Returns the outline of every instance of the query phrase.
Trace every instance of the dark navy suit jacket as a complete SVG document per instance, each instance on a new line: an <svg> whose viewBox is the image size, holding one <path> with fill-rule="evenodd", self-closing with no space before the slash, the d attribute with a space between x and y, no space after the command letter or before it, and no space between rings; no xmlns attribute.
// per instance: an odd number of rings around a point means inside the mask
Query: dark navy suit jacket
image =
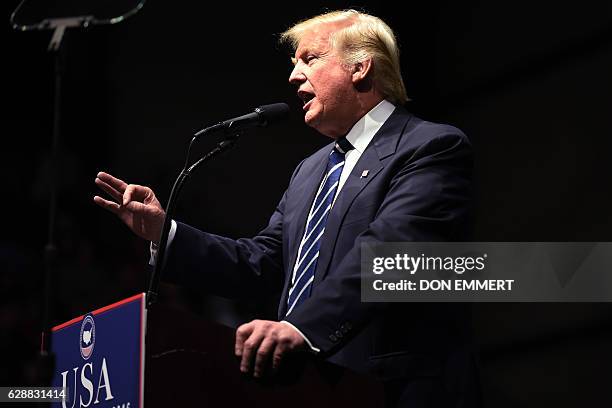
<svg viewBox="0 0 612 408"><path fill-rule="evenodd" d="M453 241L466 239L471 193L472 156L470 143L464 134L454 127L424 121L397 107L360 157L339 194L329 216L321 244L311 297L298 307L285 319L300 329L328 360L359 371L370 373L392 384L400 384L395 391L399 402L407 384L427 378L436 379L415 392L432 392L456 394L473 387L473 363L470 347L468 314L463 305L422 303L361 303L360 272L360 243L366 241L384 242L413 241ZM332 143L302 161L295 170L288 187L265 229L252 239L235 240L199 231L180 223L168 255L167 279L184 284L204 285L214 293L230 297L251 296L255 293L281 296L278 317L284 319L289 281L308 213L327 164ZM456 406L450 399L439 405ZM360 177L366 169L368 177Z"/></svg>

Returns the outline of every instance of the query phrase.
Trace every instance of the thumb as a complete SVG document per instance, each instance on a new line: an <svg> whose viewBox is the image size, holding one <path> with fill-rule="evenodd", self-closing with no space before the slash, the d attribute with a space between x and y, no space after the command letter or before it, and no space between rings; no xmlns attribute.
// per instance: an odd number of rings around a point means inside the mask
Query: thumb
<svg viewBox="0 0 612 408"><path fill-rule="evenodd" d="M132 200L138 200L138 196L142 195L142 191L143 187L138 185L133 184L129 184L126 188L123 194L122 204L123 206L127 206Z"/></svg>
<svg viewBox="0 0 612 408"><path fill-rule="evenodd" d="M124 206L125 208L134 213L143 213L146 211L146 207L147 206L142 203L135 201L131 201L126 204L128 205L124 204ZM124 203L127 201L124 198Z"/></svg>

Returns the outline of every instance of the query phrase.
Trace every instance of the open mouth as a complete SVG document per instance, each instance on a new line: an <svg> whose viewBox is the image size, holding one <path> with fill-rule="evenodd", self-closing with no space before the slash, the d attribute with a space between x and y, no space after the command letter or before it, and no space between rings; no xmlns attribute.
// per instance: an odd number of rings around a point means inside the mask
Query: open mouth
<svg viewBox="0 0 612 408"><path fill-rule="evenodd" d="M314 100L315 95L312 93L304 91L298 91L298 96L302 101L304 105L305 108L313 98Z"/></svg>

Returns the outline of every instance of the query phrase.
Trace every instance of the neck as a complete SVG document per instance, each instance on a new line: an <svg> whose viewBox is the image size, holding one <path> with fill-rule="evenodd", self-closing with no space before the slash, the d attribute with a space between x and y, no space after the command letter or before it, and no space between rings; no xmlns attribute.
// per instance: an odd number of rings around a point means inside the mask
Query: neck
<svg viewBox="0 0 612 408"><path fill-rule="evenodd" d="M351 121L347 121L344 127L329 135L328 136L334 139L337 139L345 136L358 121L376 106L384 99L380 94L372 92L365 93L361 93L357 94L355 103L354 114Z"/></svg>

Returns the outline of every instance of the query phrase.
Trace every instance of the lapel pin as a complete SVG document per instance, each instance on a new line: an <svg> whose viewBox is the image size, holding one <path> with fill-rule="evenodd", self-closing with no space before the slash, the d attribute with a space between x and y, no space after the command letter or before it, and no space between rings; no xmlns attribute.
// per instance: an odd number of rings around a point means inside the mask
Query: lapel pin
<svg viewBox="0 0 612 408"><path fill-rule="evenodd" d="M369 172L369 170L364 170L362 173L360 178L366 178L368 176Z"/></svg>

